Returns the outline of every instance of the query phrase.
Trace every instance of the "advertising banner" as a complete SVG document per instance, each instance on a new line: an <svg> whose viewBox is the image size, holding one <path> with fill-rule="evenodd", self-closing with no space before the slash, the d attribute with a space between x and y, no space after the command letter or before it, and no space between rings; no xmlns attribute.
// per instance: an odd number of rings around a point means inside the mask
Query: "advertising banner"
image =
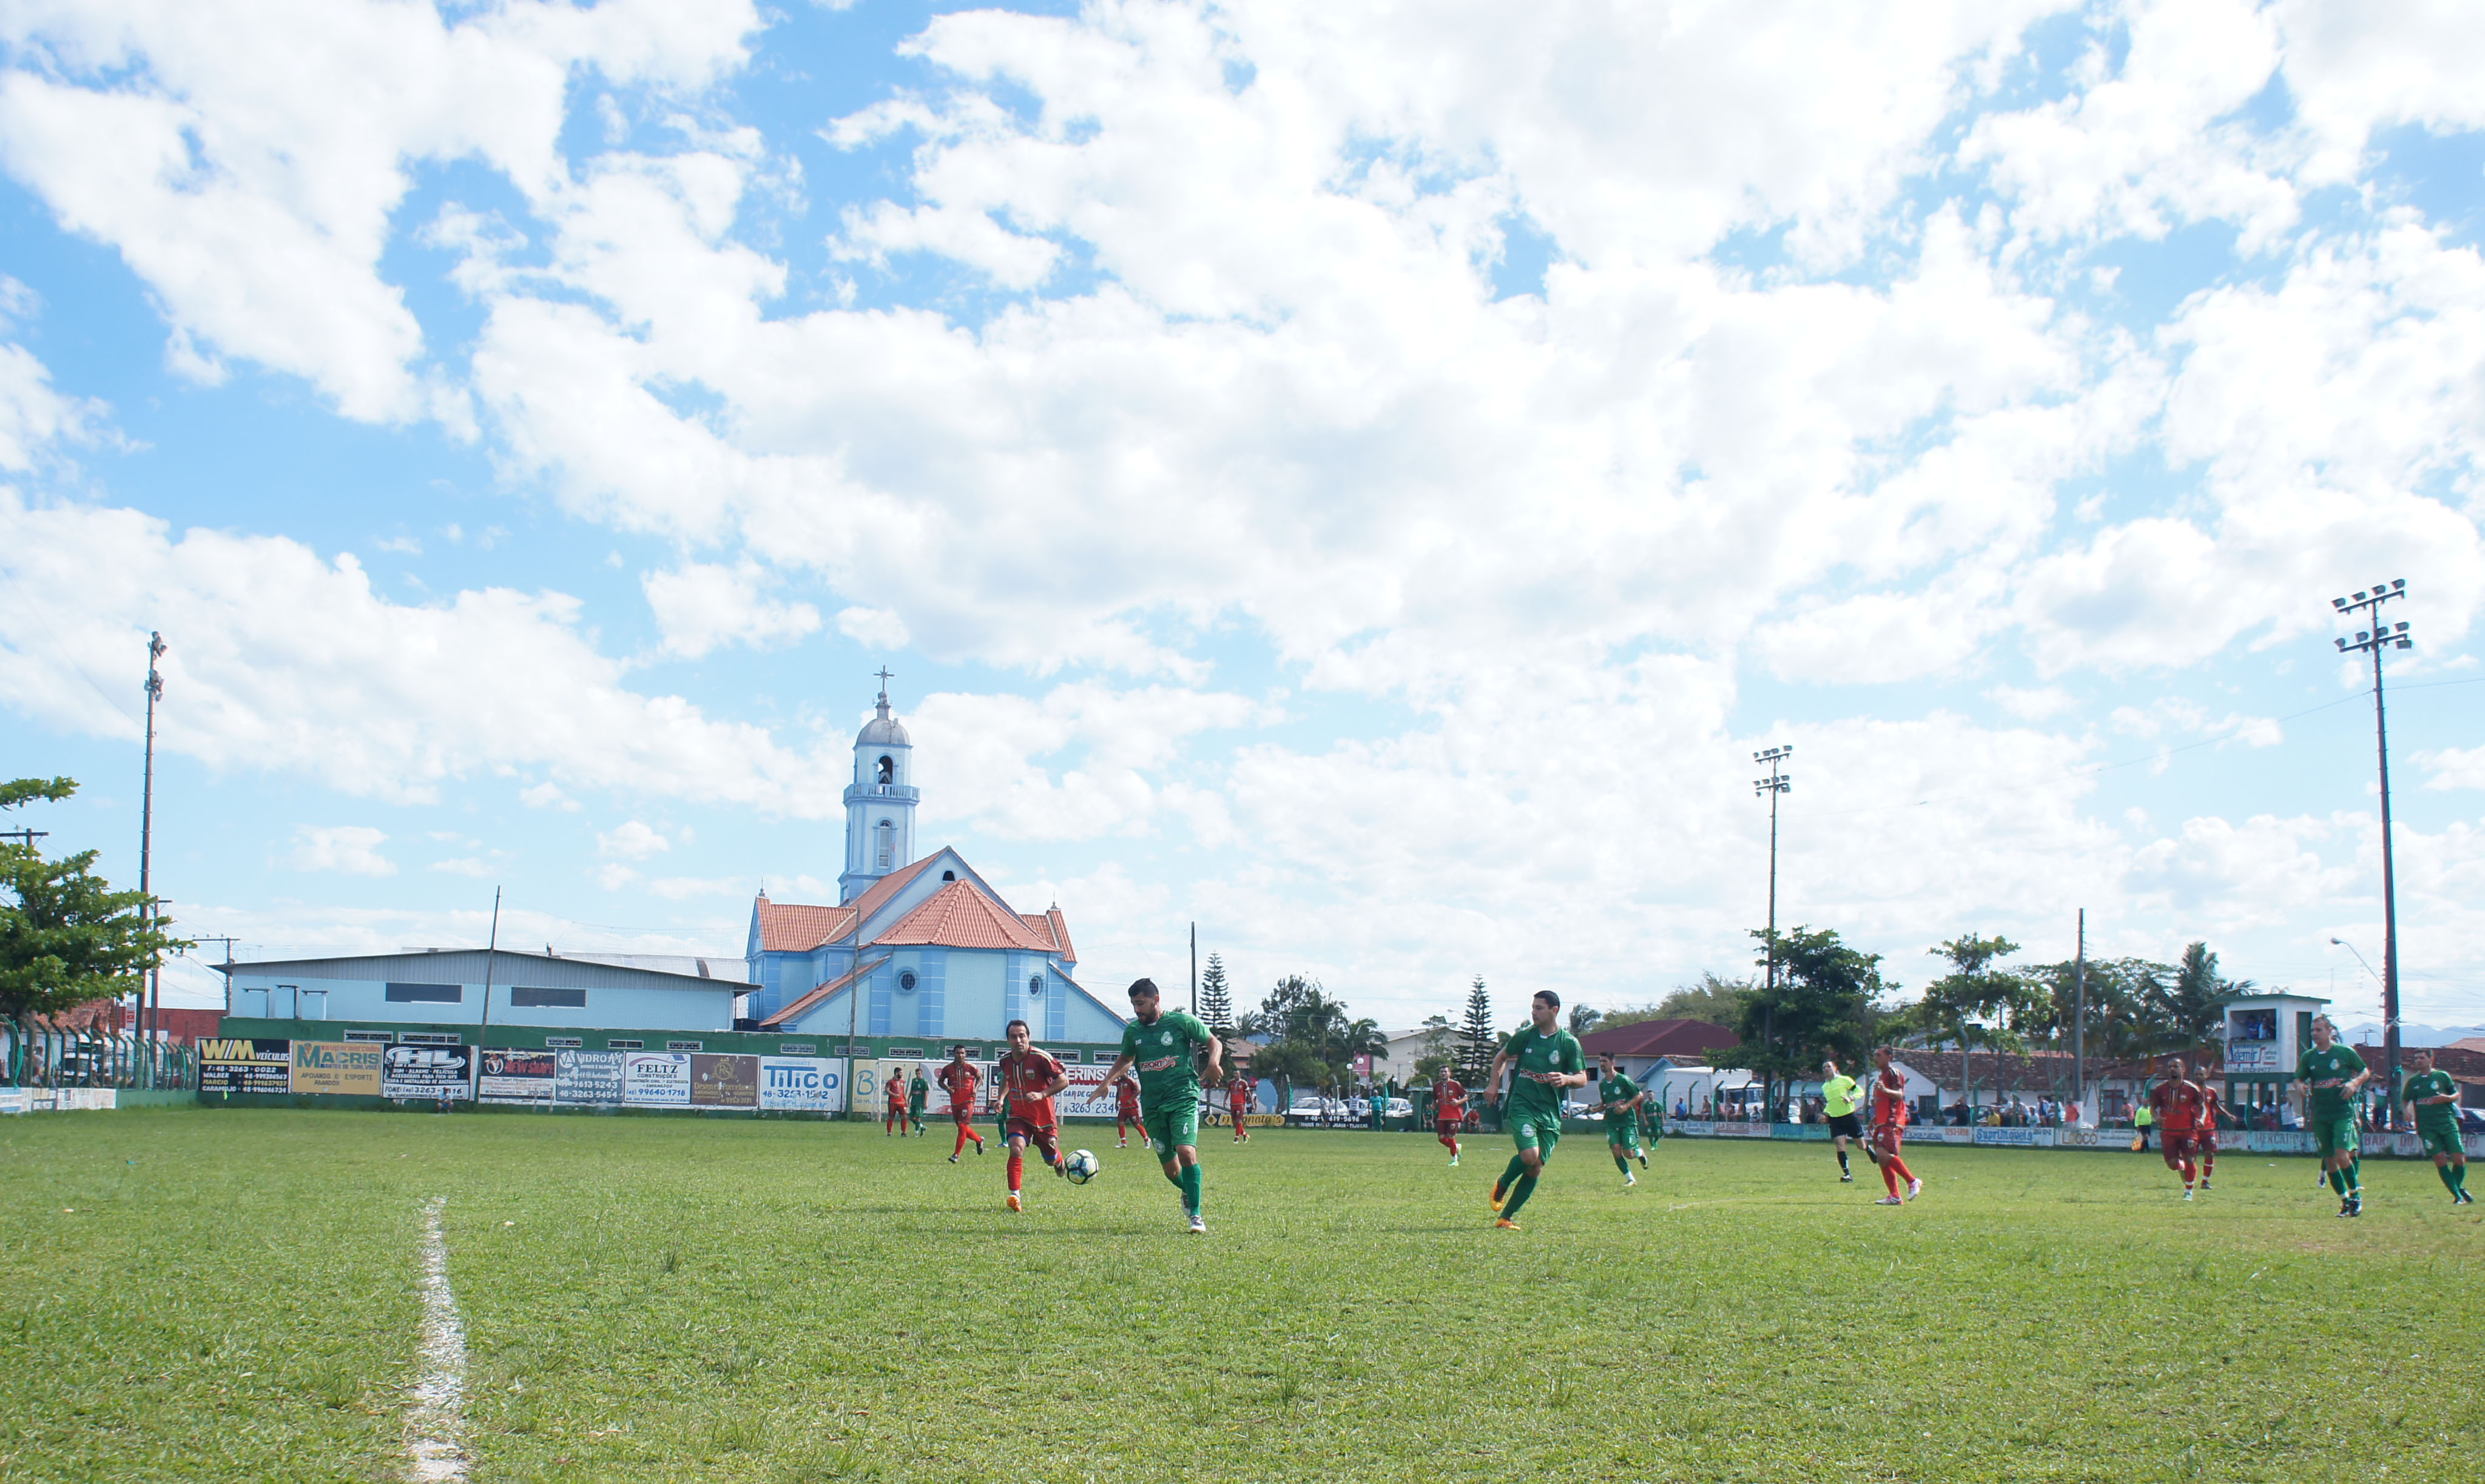
<svg viewBox="0 0 2485 1484"><path fill-rule="evenodd" d="M778 1057L762 1057L758 1058L758 1107L764 1111L800 1112L828 1113L843 1111L842 1086L843 1063L836 1059Z"/></svg>
<svg viewBox="0 0 2485 1484"><path fill-rule="evenodd" d="M1103 1078L1110 1068L1106 1065L1073 1064L1064 1068L1071 1085L1055 1097L1057 1114L1064 1118L1093 1118L1110 1121L1117 1116L1116 1097L1104 1091Z"/></svg>
<svg viewBox="0 0 2485 1484"><path fill-rule="evenodd" d="M383 1046L382 1095L393 1100L467 1101L472 1100L474 1061L469 1046L395 1045Z"/></svg>
<svg viewBox="0 0 2485 1484"><path fill-rule="evenodd" d="M2091 1127L2064 1127L2054 1131L2054 1143L2058 1147L2094 1148L2104 1146L2105 1141L2099 1129Z"/></svg>
<svg viewBox="0 0 2485 1484"><path fill-rule="evenodd" d="M689 1106L691 1102L690 1055L682 1053L625 1052L625 1103L631 1106Z"/></svg>
<svg viewBox="0 0 2485 1484"><path fill-rule="evenodd" d="M479 1101L490 1103L548 1107L553 1102L557 1072L555 1054L549 1050L488 1050L481 1053L478 1085Z"/></svg>
<svg viewBox="0 0 2485 1484"><path fill-rule="evenodd" d="M1764 1123L1727 1120L1715 1122L1711 1126L1714 1137L1729 1138L1765 1139L1771 1138L1771 1125Z"/></svg>
<svg viewBox="0 0 2485 1484"><path fill-rule="evenodd" d="M283 1038L208 1038L199 1041L201 1091L283 1094L289 1091L290 1042Z"/></svg>
<svg viewBox="0 0 2485 1484"><path fill-rule="evenodd" d="M625 1053L563 1049L555 1054L553 1099L556 1104L577 1106L618 1106L626 1100Z"/></svg>
<svg viewBox="0 0 2485 1484"><path fill-rule="evenodd" d="M383 1047L373 1043L293 1041L291 1062L291 1090L297 1093L381 1096Z"/></svg>
<svg viewBox="0 0 2485 1484"><path fill-rule="evenodd" d="M1980 1145L1990 1145L2031 1147L2050 1147L2053 1141L2051 1129L2035 1127L1980 1127L1973 1130L1974 1142Z"/></svg>
<svg viewBox="0 0 2485 1484"><path fill-rule="evenodd" d="M32 1094L27 1088L0 1088L0 1114L24 1114L32 1110Z"/></svg>
<svg viewBox="0 0 2485 1484"><path fill-rule="evenodd" d="M758 1058L751 1055L702 1054L690 1056L690 1101L694 1107L755 1110L758 1106Z"/></svg>
<svg viewBox="0 0 2485 1484"><path fill-rule="evenodd" d="M66 1087L55 1090L53 1107L55 1111L111 1111L117 1106L117 1089L106 1087Z"/></svg>

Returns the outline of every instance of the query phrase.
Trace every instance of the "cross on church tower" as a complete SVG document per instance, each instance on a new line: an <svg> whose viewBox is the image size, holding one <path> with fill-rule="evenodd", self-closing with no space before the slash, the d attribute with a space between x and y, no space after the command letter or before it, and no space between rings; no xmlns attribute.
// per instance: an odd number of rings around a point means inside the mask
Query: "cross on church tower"
<svg viewBox="0 0 2485 1484"><path fill-rule="evenodd" d="M875 673L882 683L879 698L880 708L885 715L888 705L888 699L887 682L893 677L893 673L889 672L884 663L884 668Z"/></svg>

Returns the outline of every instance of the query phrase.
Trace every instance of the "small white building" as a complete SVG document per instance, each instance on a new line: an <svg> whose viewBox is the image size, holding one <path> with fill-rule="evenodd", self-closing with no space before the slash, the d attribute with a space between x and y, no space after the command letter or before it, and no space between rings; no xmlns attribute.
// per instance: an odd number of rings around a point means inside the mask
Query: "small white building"
<svg viewBox="0 0 2485 1484"><path fill-rule="evenodd" d="M464 1025L482 1023L488 982L490 1025L514 1027L724 1031L733 1029L736 997L751 990L742 959L677 960L688 972L512 949L434 949L404 952L241 963L227 966L227 1016L252 1020Z"/></svg>

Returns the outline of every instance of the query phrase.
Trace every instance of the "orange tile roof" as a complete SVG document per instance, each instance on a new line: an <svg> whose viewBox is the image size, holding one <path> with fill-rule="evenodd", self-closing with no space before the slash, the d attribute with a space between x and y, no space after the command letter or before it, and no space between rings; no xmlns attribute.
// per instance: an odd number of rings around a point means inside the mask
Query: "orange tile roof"
<svg viewBox="0 0 2485 1484"><path fill-rule="evenodd" d="M1060 909L1056 905L1048 909L1047 917L1051 928L1051 936L1061 956L1075 963L1078 957L1067 932L1066 919Z"/></svg>
<svg viewBox="0 0 2485 1484"><path fill-rule="evenodd" d="M975 948L1018 948L1051 952L1055 948L1049 935L1039 936L1029 925L964 879L946 885L896 925L872 937L875 946L928 945Z"/></svg>
<svg viewBox="0 0 2485 1484"><path fill-rule="evenodd" d="M762 950L806 952L853 931L856 910L851 907L771 902L762 893L756 902Z"/></svg>
<svg viewBox="0 0 2485 1484"><path fill-rule="evenodd" d="M860 969L819 985L762 1021L763 1028L772 1029L778 1028L806 1012L862 975L866 975L889 961L888 956L866 963Z"/></svg>

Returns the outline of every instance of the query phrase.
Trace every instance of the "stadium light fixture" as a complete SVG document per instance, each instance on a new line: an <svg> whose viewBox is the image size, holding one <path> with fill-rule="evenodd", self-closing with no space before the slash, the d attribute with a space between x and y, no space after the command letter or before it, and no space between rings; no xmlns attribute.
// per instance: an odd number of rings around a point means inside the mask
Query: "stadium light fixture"
<svg viewBox="0 0 2485 1484"><path fill-rule="evenodd" d="M2405 578L2397 578L2334 600L2334 611L2340 618L2368 613L2371 627L2358 630L2353 640L2338 637L2335 645L2341 655L2363 653L2371 656L2379 782L2385 933L2382 984L2386 1083L2395 1110L2400 1075L2400 1021L2398 1000L2398 948L2396 940L2393 833L2388 757L2385 690L2385 652L2411 649L2414 642L2406 620L2392 622L2381 617L2382 604L2407 596Z"/></svg>

